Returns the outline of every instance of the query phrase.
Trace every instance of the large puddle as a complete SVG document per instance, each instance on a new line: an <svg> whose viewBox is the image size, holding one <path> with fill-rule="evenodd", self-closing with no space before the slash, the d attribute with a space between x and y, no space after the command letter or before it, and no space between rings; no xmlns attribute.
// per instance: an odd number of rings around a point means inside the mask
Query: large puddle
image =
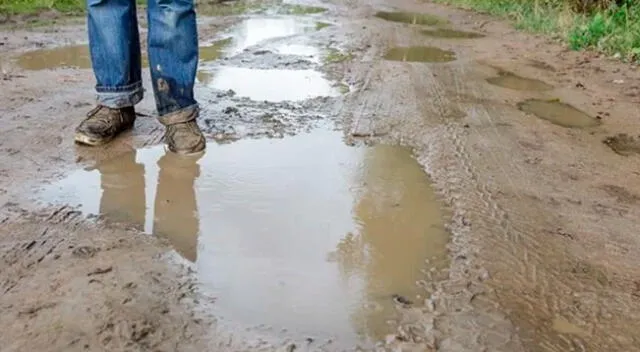
<svg viewBox="0 0 640 352"><path fill-rule="evenodd" d="M447 235L442 223L442 211L428 179L407 149L392 146L350 147L342 143L342 132L320 129L312 132L282 139L242 140L233 144L210 145L202 159L188 159L165 153L162 147L132 151L89 171L79 170L40 192L40 198L53 203L79 204L84 213L102 214L107 218L122 221L169 240L181 256L195 263L203 290L217 299L213 308L223 324L233 331L246 331L267 338L312 338L316 341L333 341L333 347L366 345L395 331L393 320L398 317L393 297L399 296L420 304L424 293L416 282L424 279L425 259L445 262Z"/></svg>
<svg viewBox="0 0 640 352"><path fill-rule="evenodd" d="M600 122L599 120L590 116L584 112L566 103L555 100L547 100L529 99L518 104L518 108L523 111L534 115L540 118L561 126L578 128L598 126Z"/></svg>
<svg viewBox="0 0 640 352"><path fill-rule="evenodd" d="M393 61L416 62L424 62L435 63L448 62L456 60L456 54L452 51L440 49L436 47L395 47L388 50L384 56L384 59Z"/></svg>

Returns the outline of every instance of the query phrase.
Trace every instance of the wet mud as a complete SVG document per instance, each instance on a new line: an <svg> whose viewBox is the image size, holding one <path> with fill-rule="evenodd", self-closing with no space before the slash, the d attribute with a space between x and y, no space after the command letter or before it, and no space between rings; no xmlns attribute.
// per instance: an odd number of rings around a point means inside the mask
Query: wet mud
<svg viewBox="0 0 640 352"><path fill-rule="evenodd" d="M528 91L545 91L552 90L554 87L540 80L536 79L522 77L510 72L500 71L498 76L494 77L487 78L486 81L490 84L501 87L515 90Z"/></svg>
<svg viewBox="0 0 640 352"><path fill-rule="evenodd" d="M396 47L388 50L384 55L385 60L409 62L416 62L437 63L456 61L456 55L453 51L445 50L435 47Z"/></svg>
<svg viewBox="0 0 640 352"><path fill-rule="evenodd" d="M161 148L163 129L155 119L151 93L141 102L135 129L100 149L72 145L73 129L93 103L93 77L85 59L75 64L69 54L53 54L49 59L66 70L50 70L40 61L30 70L19 65L20 55L33 48L49 48L85 40L85 27L73 25L1 32L0 75L0 315L0 344L10 351L140 350L195 351L496 351L637 351L640 325L637 227L640 216L640 185L634 155L640 151L637 134L621 132L638 130L637 105L628 91L640 74L625 65L584 52L571 52L548 41L517 32L500 21L425 1L235 1L211 8L212 18L198 5L202 57L195 94L202 108L199 122L210 144L201 159L177 158ZM562 129L533 116L571 127L588 127L595 120L562 103L531 99L548 87L521 77L493 77L508 90L490 89L481 62L503 62L502 68L562 89L562 97L578 108L606 116L607 138L603 147L599 129ZM418 26L433 24L433 35L459 35L436 30L444 18L459 31L483 30L484 40L447 40L447 52L409 53L406 49L429 40ZM387 48L395 48L397 60L446 62L460 58L450 64L397 64L383 61ZM374 15L390 7L405 14ZM323 6L327 11L299 9L295 6ZM513 112L515 100L530 116Z"/></svg>
<svg viewBox="0 0 640 352"><path fill-rule="evenodd" d="M380 11L375 14L375 17L388 21L396 22L419 25L424 25L433 26L447 23L447 20L430 14L417 13L405 12L394 12Z"/></svg>
<svg viewBox="0 0 640 352"><path fill-rule="evenodd" d="M223 145L210 145L203 159L187 159L165 153L162 147L135 150L85 171L81 170L46 188L38 198L56 204L80 204L83 212L126 224L169 240L179 254L196 265L202 289L217 298L214 309L223 322L237 330L255 326L254 334L283 336L300 339L309 336L324 342L331 340L333 348L345 348L357 344L370 346L396 331L391 321L399 318L395 306L420 306L424 300L423 288L416 283L422 280L425 260L445 264L448 236L442 223L443 213L427 177L406 148L390 146L348 147L342 141L342 132L320 129L283 139L244 141Z"/></svg>
<svg viewBox="0 0 640 352"><path fill-rule="evenodd" d="M532 114L542 119L557 125L570 128L580 128L597 126L601 124L601 121L568 104L555 100L546 100L530 99L525 101L518 103L518 108L522 111Z"/></svg>
<svg viewBox="0 0 640 352"><path fill-rule="evenodd" d="M640 154L640 136L635 137L626 133L622 133L617 135L608 137L603 140L603 143L608 146L616 153L623 156L629 156L637 154Z"/></svg>
<svg viewBox="0 0 640 352"><path fill-rule="evenodd" d="M422 30L421 33L426 36L431 37L437 38L456 39L476 39L485 37L485 35L480 33L463 31L445 28L439 28L437 29Z"/></svg>

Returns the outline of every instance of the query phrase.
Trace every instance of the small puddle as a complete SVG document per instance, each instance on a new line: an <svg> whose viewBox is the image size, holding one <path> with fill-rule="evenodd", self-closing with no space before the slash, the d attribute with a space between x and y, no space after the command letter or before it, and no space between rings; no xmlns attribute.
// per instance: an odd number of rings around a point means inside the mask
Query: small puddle
<svg viewBox="0 0 640 352"><path fill-rule="evenodd" d="M249 98L253 100L274 102L303 100L318 97L338 96L340 92L334 87L330 81L324 78L322 73L312 70L261 69L255 69L235 67L223 67L209 71L201 71L198 76L199 81L210 88L227 91L232 89L237 96Z"/></svg>
<svg viewBox="0 0 640 352"><path fill-rule="evenodd" d="M497 77L491 77L486 79L487 82L493 85L501 87L515 90L528 91L544 91L553 89L554 87L540 80L522 77L512 73L504 71L500 71Z"/></svg>
<svg viewBox="0 0 640 352"><path fill-rule="evenodd" d="M92 67L88 45L75 45L73 46L67 46L50 49L40 49L27 52L19 56L16 63L22 68L28 70L41 70L61 68L66 68L87 69Z"/></svg>
<svg viewBox="0 0 640 352"><path fill-rule="evenodd" d="M202 290L217 298L212 310L227 329L264 338L312 338L316 341L334 340L331 350L373 343L396 330L389 321L398 318L394 298L398 295L419 305L424 301L424 290L415 283L424 278L425 259L445 264L448 236L442 224L443 213L428 179L407 148L393 146L349 147L342 142L342 132L318 129L311 132L281 139L242 140L231 144L209 145L206 154L198 160L166 154L161 146L133 151L88 171L79 170L40 192L40 199L54 203L79 204L84 213L102 214L108 218L124 221L170 241L181 256L195 263Z"/></svg>
<svg viewBox="0 0 640 352"><path fill-rule="evenodd" d="M578 326L570 322L566 319L562 317L558 316L553 319L552 324L552 328L559 333L564 334L569 334L574 335L583 336L587 335L586 331Z"/></svg>
<svg viewBox="0 0 640 352"><path fill-rule="evenodd" d="M317 22L301 18L291 17L257 17L247 19L242 22L233 28L230 34L234 38L233 43L230 48L230 54L237 54L253 46L270 40L303 34L317 30Z"/></svg>
<svg viewBox="0 0 640 352"><path fill-rule="evenodd" d="M428 14L407 12L394 12L380 11L375 14L375 18L376 17L389 21L397 22L420 25L428 25L432 26L447 23L448 21L440 17Z"/></svg>
<svg viewBox="0 0 640 352"><path fill-rule="evenodd" d="M225 48L229 46L232 42L232 38L227 38L225 39L218 40L206 45L200 46L199 51L199 60L205 62L215 61L221 57Z"/></svg>
<svg viewBox="0 0 640 352"><path fill-rule="evenodd" d="M540 118L561 126L578 128L598 126L600 123L599 119L594 118L570 105L556 100L547 100L529 99L518 104L518 108L522 111L532 114Z"/></svg>
<svg viewBox="0 0 640 352"><path fill-rule="evenodd" d="M450 29L442 28L437 29L429 30L422 30L421 33L427 36L432 37L440 38L457 39L473 39L482 38L486 36L480 33L461 31Z"/></svg>
<svg viewBox="0 0 640 352"><path fill-rule="evenodd" d="M386 60L410 62L426 62L435 63L448 62L456 60L456 54L452 51L444 50L434 47L396 47L388 50L384 56Z"/></svg>

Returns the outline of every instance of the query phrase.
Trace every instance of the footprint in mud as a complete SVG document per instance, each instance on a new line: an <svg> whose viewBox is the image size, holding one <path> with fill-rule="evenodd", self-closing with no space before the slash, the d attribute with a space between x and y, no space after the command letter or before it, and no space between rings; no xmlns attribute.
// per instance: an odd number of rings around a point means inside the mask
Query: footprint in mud
<svg viewBox="0 0 640 352"><path fill-rule="evenodd" d="M584 112L566 103L555 100L528 99L517 104L520 111L532 114L540 118L560 126L570 128L579 128L599 126L600 120L592 117Z"/></svg>
<svg viewBox="0 0 640 352"><path fill-rule="evenodd" d="M640 201L640 196L631 192L625 188L620 186L614 185L604 185L599 187L606 192L610 197L616 198L617 202L621 203L630 204L634 204Z"/></svg>
<svg viewBox="0 0 640 352"><path fill-rule="evenodd" d="M631 136L625 133L622 133L614 136L610 136L603 140L603 143L610 147L614 152L620 155L625 156L630 156L636 154L640 154L640 136L636 137Z"/></svg>
<svg viewBox="0 0 640 352"><path fill-rule="evenodd" d="M425 47L418 46L414 47L395 47L388 50L384 56L384 59L393 61L414 62L422 62L437 63L448 62L456 60L456 56L453 51L445 50L435 47Z"/></svg>
<svg viewBox="0 0 640 352"><path fill-rule="evenodd" d="M394 12L380 11L375 14L375 17L383 19L388 21L406 23L410 24L425 25L429 25L431 26L448 23L448 21L442 18L433 15L421 13L403 12Z"/></svg>
<svg viewBox="0 0 640 352"><path fill-rule="evenodd" d="M487 78L486 81L490 84L501 87L515 90L528 91L544 91L553 89L554 87L540 80L522 77L515 74L507 71L499 70L498 75L499 76Z"/></svg>
<svg viewBox="0 0 640 352"><path fill-rule="evenodd" d="M548 71L556 72L556 68L549 64L545 62L537 60L531 59L528 65L532 67Z"/></svg>
<svg viewBox="0 0 640 352"><path fill-rule="evenodd" d="M482 38L486 36L480 33L472 32L461 31L450 29L442 28L438 28L440 29L426 30L421 31L422 34L430 37L452 39L473 39Z"/></svg>

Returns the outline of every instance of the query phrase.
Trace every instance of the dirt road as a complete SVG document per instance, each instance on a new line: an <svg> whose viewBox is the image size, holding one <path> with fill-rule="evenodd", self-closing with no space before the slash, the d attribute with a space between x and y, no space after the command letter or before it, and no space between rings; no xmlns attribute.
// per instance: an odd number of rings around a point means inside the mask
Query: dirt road
<svg viewBox="0 0 640 352"><path fill-rule="evenodd" d="M553 351L640 351L640 270L636 264L640 251L640 73L635 67L589 53L570 52L555 42L514 31L508 24L480 15L425 2L362 0L332 0L315 3L246 5L241 12L203 6L200 19L201 63L196 93L203 109L201 124L211 142L206 157L194 163L165 156L150 94L141 105L135 131L104 148L89 149L72 145L73 129L93 102L93 83L82 24L0 31L0 57L0 351L225 351L252 350Z"/></svg>

